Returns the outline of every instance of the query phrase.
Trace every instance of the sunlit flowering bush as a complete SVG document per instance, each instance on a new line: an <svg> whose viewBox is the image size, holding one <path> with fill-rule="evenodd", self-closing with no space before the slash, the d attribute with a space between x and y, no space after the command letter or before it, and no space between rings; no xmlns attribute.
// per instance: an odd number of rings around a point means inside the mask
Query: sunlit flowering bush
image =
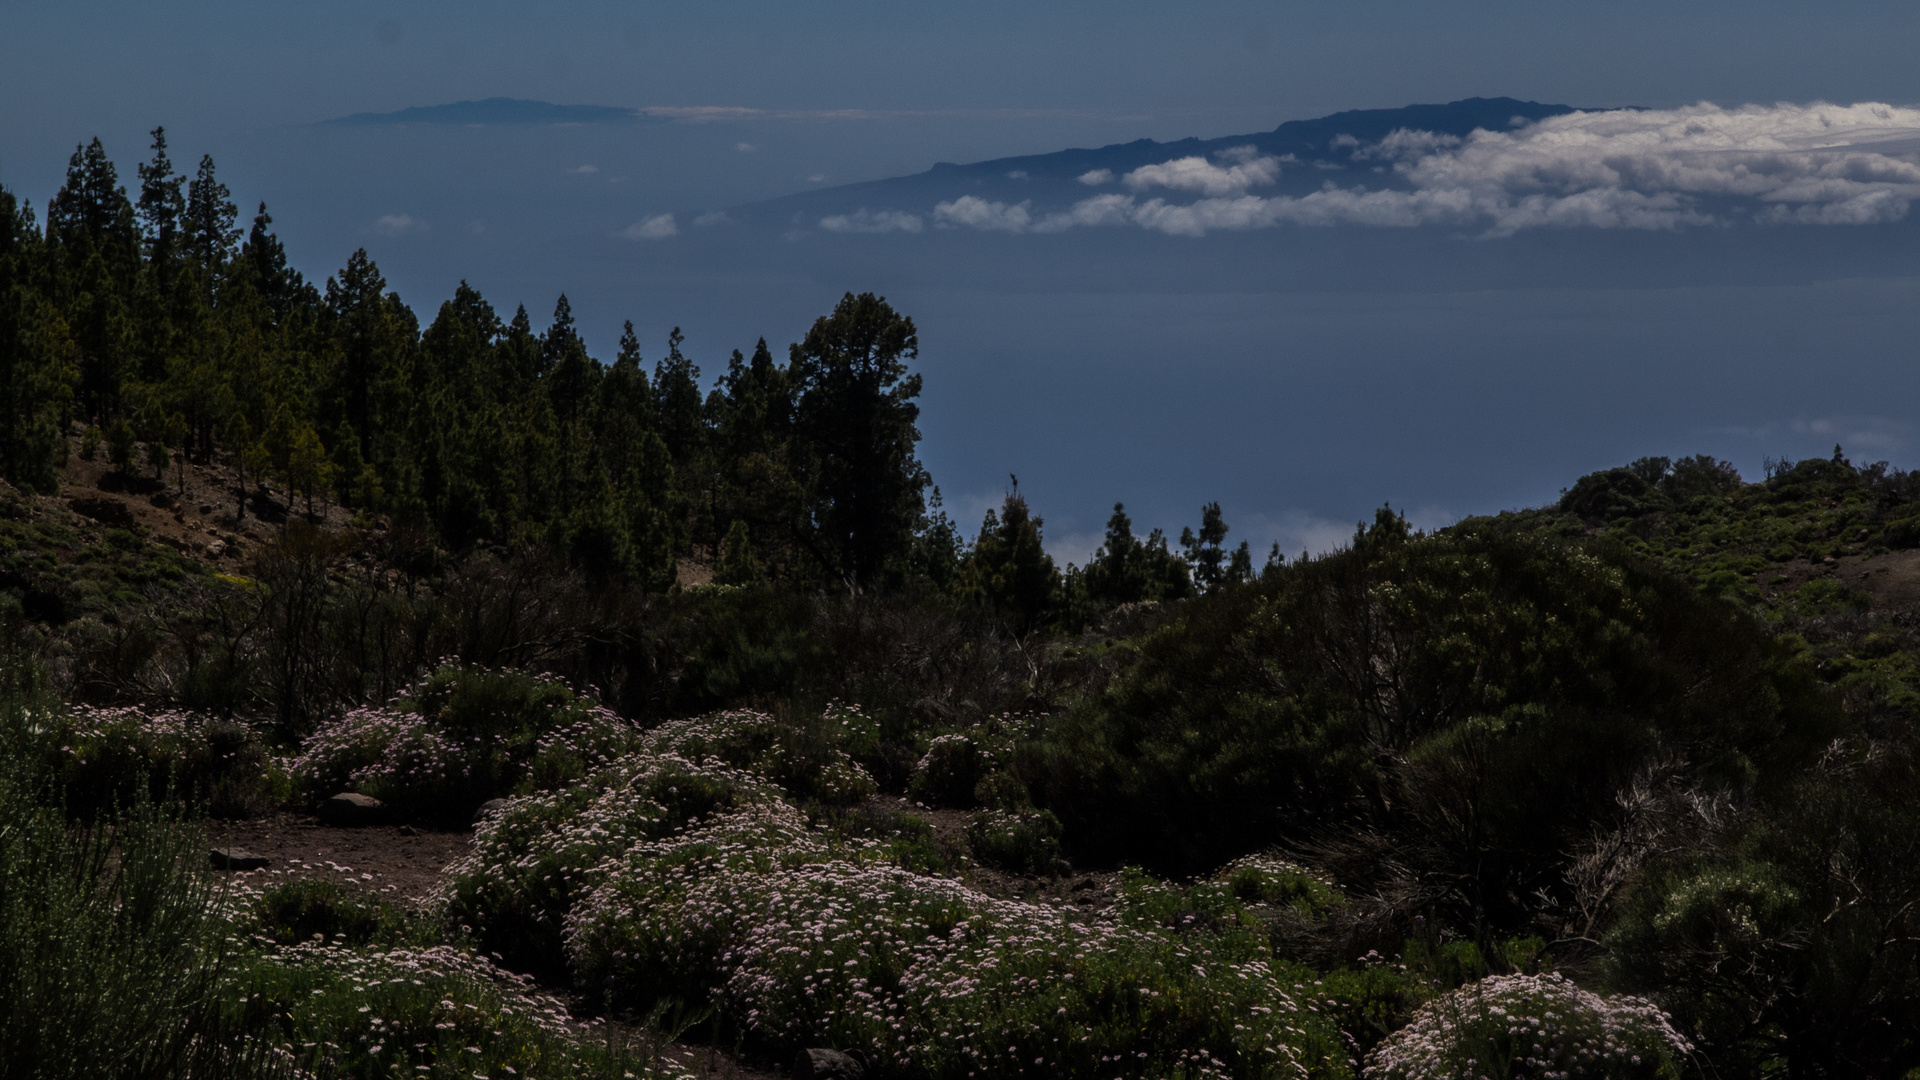
<svg viewBox="0 0 1920 1080"><path fill-rule="evenodd" d="M512 799L504 810L477 825L470 852L453 869L444 893L450 916L473 928L482 940L517 964L552 969L561 962L561 923L576 899L620 859L644 843L676 835L695 825L747 805L779 804L778 789L747 772L717 762L695 763L676 756L633 754L572 788Z"/></svg>
<svg viewBox="0 0 1920 1080"><path fill-rule="evenodd" d="M449 665L440 669L383 706L356 710L322 727L305 741L292 769L299 785L319 797L350 789L382 799L402 815L456 821L467 821L481 802L510 794L552 789L578 780L631 747L637 733L632 724L577 694L556 678L508 671L490 671Z"/></svg>
<svg viewBox="0 0 1920 1080"><path fill-rule="evenodd" d="M695 761L714 759L752 771L778 784L796 798L843 805L857 803L873 796L878 788L869 773L852 756L877 739L877 728L855 708L832 708L817 723L788 720L752 710L729 710L690 719L669 722L648 731L643 744L649 752L676 754Z"/></svg>
<svg viewBox="0 0 1920 1080"><path fill-rule="evenodd" d="M1411 1022L1380 1045L1368 1058L1365 1074L1370 1080L1490 1080L1606 1078L1613 1080L1677 1077L1691 1046L1672 1027L1666 1015L1649 1001L1629 996L1602 998L1555 974L1493 976L1461 987L1419 1008Z"/></svg>

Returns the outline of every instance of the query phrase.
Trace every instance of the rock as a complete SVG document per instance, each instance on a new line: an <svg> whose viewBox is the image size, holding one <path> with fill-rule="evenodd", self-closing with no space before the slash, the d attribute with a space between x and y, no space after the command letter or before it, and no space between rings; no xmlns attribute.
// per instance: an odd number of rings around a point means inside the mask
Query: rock
<svg viewBox="0 0 1920 1080"><path fill-rule="evenodd" d="M236 848L221 848L210 851L210 863L213 868L226 870L247 871L262 869L269 864L270 858Z"/></svg>
<svg viewBox="0 0 1920 1080"><path fill-rule="evenodd" d="M322 802L318 808L318 816L324 824L343 826L363 826L383 823L387 816L386 806L380 800L357 793L340 793Z"/></svg>
<svg viewBox="0 0 1920 1080"><path fill-rule="evenodd" d="M152 506L162 509L172 509L176 504L176 500L173 494L163 489L150 496L148 500Z"/></svg>
<svg viewBox="0 0 1920 1080"><path fill-rule="evenodd" d="M480 805L475 812L474 820L476 823L501 812L507 806L507 800L502 797L488 800Z"/></svg>
<svg viewBox="0 0 1920 1080"><path fill-rule="evenodd" d="M831 1049L813 1048L801 1051L796 1057L793 1072L796 1077L814 1080L860 1080L864 1075L864 1067L855 1059L846 1053Z"/></svg>

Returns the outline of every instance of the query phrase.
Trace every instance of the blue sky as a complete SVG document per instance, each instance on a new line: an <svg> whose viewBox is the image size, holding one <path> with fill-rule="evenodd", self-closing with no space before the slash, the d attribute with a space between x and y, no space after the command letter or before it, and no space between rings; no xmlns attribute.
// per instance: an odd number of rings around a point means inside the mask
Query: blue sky
<svg viewBox="0 0 1920 1080"><path fill-rule="evenodd" d="M863 208L916 216L922 232L830 237L811 220L781 236L695 229L697 216L764 199L962 162L1147 138L1222 137L1343 110L1498 95L1591 107L1920 102L1920 6L1891 3L1316 3L1125 4L11 4L0 40L0 182L43 206L75 142L100 134L129 177L153 125L166 124L180 163L210 151L242 203L266 200L302 269L323 278L363 244L424 318L465 276L503 307L525 302L539 323L565 290L596 349L609 351L621 319L634 318L651 358L676 324L710 372L762 333L780 346L847 288L884 291L921 323L927 384L924 455L956 514L971 524L1017 472L1062 557L1084 559L1113 500L1174 533L1217 497L1240 539L1318 548L1387 499L1429 523L1548 499L1582 472L1646 454L1715 453L1756 474L1762 457L1822 454L1841 440L1855 457L1920 465L1920 243L1904 201L1848 224L1757 225L1756 209L1851 206L1636 188L1691 215L1637 231L1566 222L1499 235L1499 217L1434 219L1396 231L1345 220L1309 227L1280 193L1309 166L1283 161L1278 187L1233 190L1271 218L1259 230L1191 237L1113 228L1052 236L940 228L935 203ZM311 126L329 117L496 96L662 110L648 123L620 129L346 129ZM1468 152L1441 149L1412 164L1456 176ZM648 239L630 230L673 213L676 235ZM1173 189L1118 186L1105 189L1138 205ZM1757 129L1771 139L1788 114L1768 111ZM1913 149L1894 145L1874 161L1912 161Z"/></svg>

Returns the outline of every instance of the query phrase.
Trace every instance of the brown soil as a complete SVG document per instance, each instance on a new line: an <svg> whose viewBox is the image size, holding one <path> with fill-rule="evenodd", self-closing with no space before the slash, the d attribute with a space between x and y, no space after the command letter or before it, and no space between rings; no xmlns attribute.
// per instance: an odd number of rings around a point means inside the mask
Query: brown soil
<svg viewBox="0 0 1920 1080"><path fill-rule="evenodd" d="M1874 609L1890 613L1920 609L1920 550L1905 550L1873 554L1845 556L1822 562L1795 560L1759 572L1754 580L1770 599L1819 578L1829 578L1847 586L1864 590L1871 595Z"/></svg>
<svg viewBox="0 0 1920 1080"><path fill-rule="evenodd" d="M211 823L208 836L214 848L238 848L270 859L267 868L234 875L265 883L284 878L322 878L348 884L381 897L415 904L431 895L445 878L446 867L466 852L471 831L449 832L386 826L351 828L320 825L310 817L284 814L262 819Z"/></svg>
<svg viewBox="0 0 1920 1080"><path fill-rule="evenodd" d="M129 527L157 543L173 547L189 558L230 573L245 565L249 557L276 536L286 521L307 518L305 501L274 485L253 487L241 517L238 477L225 465L174 464L158 479L144 466L123 474L110 465L103 449L90 462L79 455L80 437L75 429L66 466L62 467L60 495L36 499L40 511L70 515L83 532L109 527ZM312 519L330 528L348 528L352 511L315 500Z"/></svg>

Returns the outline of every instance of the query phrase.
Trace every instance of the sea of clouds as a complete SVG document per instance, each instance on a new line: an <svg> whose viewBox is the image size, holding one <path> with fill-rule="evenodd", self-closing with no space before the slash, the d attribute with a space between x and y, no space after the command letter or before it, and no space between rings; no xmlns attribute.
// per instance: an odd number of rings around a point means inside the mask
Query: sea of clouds
<svg viewBox="0 0 1920 1080"><path fill-rule="evenodd" d="M1262 194L1288 172L1315 169L1317 163L1260 155L1251 146L1145 166L1118 176L1102 168L1079 177L1082 184L1102 191L1054 211L967 195L939 203L926 215L890 209L823 218L821 228L835 232L920 232L928 226L1014 233L1050 233L1085 227L1131 226L1182 236L1290 225L1453 226L1495 237L1540 227L1662 229L1739 224L1865 225L1899 220L1920 193L1920 110L1874 103L1722 107L1705 103L1684 108L1570 113L1505 131L1478 130L1463 138L1400 129L1377 143L1335 139L1334 156L1365 167L1373 182L1343 186L1333 180L1306 195Z"/></svg>

